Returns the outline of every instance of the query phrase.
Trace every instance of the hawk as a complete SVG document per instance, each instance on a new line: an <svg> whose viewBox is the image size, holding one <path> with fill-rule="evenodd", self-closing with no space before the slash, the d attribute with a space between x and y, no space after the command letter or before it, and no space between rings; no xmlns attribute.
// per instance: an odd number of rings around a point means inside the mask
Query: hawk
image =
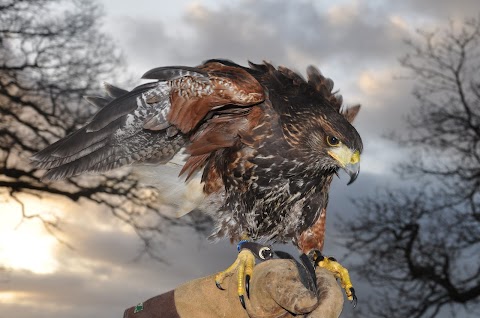
<svg viewBox="0 0 480 318"><path fill-rule="evenodd" d="M311 65L307 70L307 79L286 67L275 67L268 63L258 64L250 63L248 68L226 60L209 60L196 67L177 66L161 67L150 70L142 77L152 81L128 91L106 84L107 97L87 97L88 101L102 108L85 126L34 155L33 162L38 168L48 169L45 178L52 179L66 178L88 171L104 171L130 164L166 164L179 152L185 150L187 156L181 172L187 179L200 172L209 212L216 222L212 238L228 237L233 241L250 240L284 242L291 241L305 254L322 249L324 240L326 211L330 185L333 177L341 168L351 176L350 184L358 177L362 140L351 123L359 111L360 106L346 108L342 106L342 97L332 91L334 83ZM252 256L241 252L235 266L244 266L249 274L252 267ZM216 277L219 284L231 270L227 270ZM346 288L347 296L351 299L353 294Z"/></svg>

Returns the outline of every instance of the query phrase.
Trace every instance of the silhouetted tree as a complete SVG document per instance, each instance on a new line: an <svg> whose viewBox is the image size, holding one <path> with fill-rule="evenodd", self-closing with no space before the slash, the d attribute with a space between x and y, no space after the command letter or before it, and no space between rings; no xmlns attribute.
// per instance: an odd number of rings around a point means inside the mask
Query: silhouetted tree
<svg viewBox="0 0 480 318"><path fill-rule="evenodd" d="M407 119L407 131L394 139L411 151L411 160L403 162L399 170L400 175L409 179L405 188L389 189L377 195L354 201L360 212L353 220L346 220L344 231L349 237L348 246L354 252L362 255L363 263L357 267L358 273L381 291L373 296L366 317L433 317L446 310L471 312L476 318L480 310L480 211L480 19L471 19L458 26L453 23L446 29L430 33L421 31L417 40L408 41L409 53L400 60L402 66L411 71L416 83L413 93L418 103Z"/></svg>
<svg viewBox="0 0 480 318"><path fill-rule="evenodd" d="M23 208L24 201L30 196L49 198L60 196L75 201L87 200L106 206L114 215L132 226L148 247L153 237L162 231L168 217L158 212L157 193L151 189L141 186L126 170L99 176L72 178L63 182L47 183L41 181L42 172L33 169L29 163L29 157L47 145L73 131L88 120L98 110L83 100L83 96L97 94L101 91L99 84L105 79L118 75L117 69L120 64L120 54L109 37L101 32L102 11L94 1L86 0L71 1L55 0L3 0L0 4L0 196L7 197L21 205L24 218L37 218L43 221L47 229L52 233L58 229L58 220L39 214L31 214Z"/></svg>

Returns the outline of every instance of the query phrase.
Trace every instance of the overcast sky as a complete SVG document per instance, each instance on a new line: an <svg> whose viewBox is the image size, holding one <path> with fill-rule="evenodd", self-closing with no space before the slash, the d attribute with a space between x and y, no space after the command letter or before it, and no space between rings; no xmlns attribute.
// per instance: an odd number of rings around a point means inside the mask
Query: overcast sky
<svg viewBox="0 0 480 318"><path fill-rule="evenodd" d="M357 182L347 188L345 175L335 183L328 211L328 225L326 253L337 256L343 252L339 235L335 230L336 214L343 213L355 218L355 211L345 198L364 195L386 185L395 183L391 169L404 155L395 145L382 137L384 133L402 128L402 117L416 104L411 96L411 81L395 79L406 74L399 66L398 59L405 51L403 39L413 36L416 28L434 29L445 26L450 19L458 21L467 16L478 14L478 0L335 1L262 1L244 0L204 1L102 0L106 14L104 30L112 36L125 54L129 75L137 79L150 68L167 65L196 65L208 58L227 58L243 64L265 60L303 72L312 63L333 80L348 104L361 103L362 109L355 125L363 138L365 147L362 159L362 172ZM39 211L55 209L63 218L64 237L75 249L70 250L45 233L41 226L33 221L18 225L20 214L10 213L0 221L0 260L9 267L0 283L0 316L21 318L92 317L110 318L121 317L125 308L172 288L185 281L223 269L232 262L236 254L235 247L227 243L211 244L191 231L173 231L165 241L163 255L171 264L163 264L147 259L135 260L142 245L129 228L98 207L73 205L67 202L31 203ZM16 205L0 201L0 209L17 209ZM125 79L112 79L113 84Z"/></svg>

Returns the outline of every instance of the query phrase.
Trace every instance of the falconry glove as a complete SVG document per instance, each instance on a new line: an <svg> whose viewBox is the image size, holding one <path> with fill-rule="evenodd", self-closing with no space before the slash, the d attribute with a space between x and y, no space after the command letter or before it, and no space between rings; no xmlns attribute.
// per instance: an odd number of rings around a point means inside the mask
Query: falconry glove
<svg viewBox="0 0 480 318"><path fill-rule="evenodd" d="M275 259L264 262L255 267L250 283L249 294L245 301L246 309L244 309L238 300L236 275L229 276L224 282L225 291L218 289L215 284L215 275L210 276L190 281L174 290L152 298L125 311L124 318L214 318L227 317L250 318L286 318L290 317L327 318L339 317L343 307L343 294L332 273L322 268L317 268L316 273L318 287L317 294L313 293L304 286L300 279L296 264L292 261Z"/></svg>

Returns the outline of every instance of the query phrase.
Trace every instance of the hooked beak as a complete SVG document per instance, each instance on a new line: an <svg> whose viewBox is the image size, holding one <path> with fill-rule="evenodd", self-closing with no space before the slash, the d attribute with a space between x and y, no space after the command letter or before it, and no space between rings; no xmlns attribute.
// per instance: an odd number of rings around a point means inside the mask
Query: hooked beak
<svg viewBox="0 0 480 318"><path fill-rule="evenodd" d="M360 170L360 165L358 161L357 163L353 164L349 164L344 167L343 169L348 173L350 177L350 181L346 184L348 185L352 184L357 178L359 174Z"/></svg>
<svg viewBox="0 0 480 318"><path fill-rule="evenodd" d="M357 178L359 174L360 170L360 152L357 150L354 151L343 145L332 149L328 151L328 154L339 162L341 168L347 172L350 177L350 180L347 185L352 184Z"/></svg>

